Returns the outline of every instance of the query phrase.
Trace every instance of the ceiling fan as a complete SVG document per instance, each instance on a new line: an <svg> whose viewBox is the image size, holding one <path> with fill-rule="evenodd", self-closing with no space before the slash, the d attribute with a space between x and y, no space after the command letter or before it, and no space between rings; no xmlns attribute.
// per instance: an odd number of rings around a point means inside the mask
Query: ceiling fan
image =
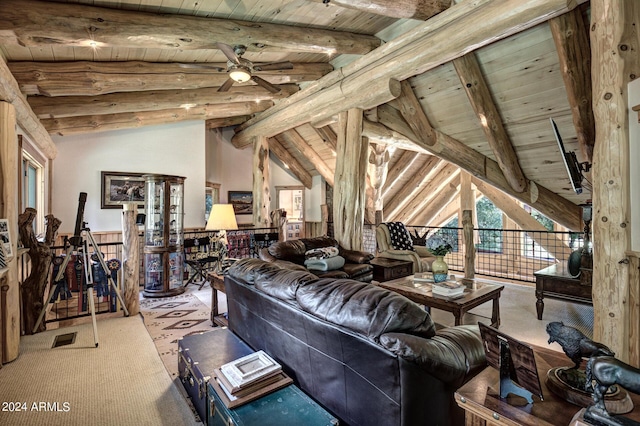
<svg viewBox="0 0 640 426"><path fill-rule="evenodd" d="M224 53L227 58L227 72L229 77L218 90L220 92L227 92L235 82L239 83L243 83L251 80L260 86L273 93L278 93L281 89L265 80L253 74L254 71L280 70L293 68L293 64L288 61L272 63L254 64L250 61L241 57L246 52L246 47L242 45L231 46L224 43L217 43L218 48Z"/></svg>

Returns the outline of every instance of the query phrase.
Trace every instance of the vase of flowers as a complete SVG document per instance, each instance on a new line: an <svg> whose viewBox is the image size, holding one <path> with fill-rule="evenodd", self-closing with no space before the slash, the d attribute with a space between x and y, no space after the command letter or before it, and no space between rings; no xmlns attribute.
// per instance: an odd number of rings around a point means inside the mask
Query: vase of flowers
<svg viewBox="0 0 640 426"><path fill-rule="evenodd" d="M453 247L440 236L436 236L428 240L427 245L428 250L436 257L431 266L434 279L434 282L441 282L446 281L448 274L448 266L443 257L450 252L451 252Z"/></svg>

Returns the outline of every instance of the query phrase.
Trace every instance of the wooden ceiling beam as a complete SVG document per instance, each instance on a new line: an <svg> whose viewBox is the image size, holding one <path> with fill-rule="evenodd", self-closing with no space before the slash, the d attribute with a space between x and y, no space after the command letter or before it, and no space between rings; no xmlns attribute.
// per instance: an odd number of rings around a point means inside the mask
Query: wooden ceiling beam
<svg viewBox="0 0 640 426"><path fill-rule="evenodd" d="M15 110L17 124L21 127L28 137L30 141L38 147L48 159L54 159L57 155L57 149L50 135L32 110L26 98L20 91L18 84L12 75L5 61L0 54L0 100L12 104Z"/></svg>
<svg viewBox="0 0 640 426"><path fill-rule="evenodd" d="M432 200L454 179L459 175L459 168L454 165L443 162L444 166L438 171L436 175L431 178L424 184L416 195L405 204L400 212L396 216L398 221L406 222L424 207L425 203Z"/></svg>
<svg viewBox="0 0 640 426"><path fill-rule="evenodd" d="M206 129L209 130L217 129L217 128L233 126L241 124L250 119L250 115L240 115L242 116L226 117L219 118L213 119L207 119L205 123Z"/></svg>
<svg viewBox="0 0 640 426"><path fill-rule="evenodd" d="M259 86L245 87L233 87L226 92L218 92L216 88L210 88L183 90L171 90L149 91L133 93L118 93L96 96L68 96L55 98L39 96L32 96L27 99L35 114L40 118L56 118L80 116L124 113L129 112L152 111L180 108L188 108L201 107L209 105L226 105L231 103L256 102L285 98L298 90L298 86L293 84L277 86L282 90L275 94Z"/></svg>
<svg viewBox="0 0 640 426"><path fill-rule="evenodd" d="M442 170L446 164L439 158L434 156L426 157L425 161L418 169L394 195L385 204L385 217L395 217L398 213L420 190L427 180L433 180Z"/></svg>
<svg viewBox="0 0 640 426"><path fill-rule="evenodd" d="M276 136L277 139L282 142L280 139L282 137L291 143L303 156L309 160L314 167L330 186L334 186L334 171L326 164L322 158L304 139L294 128L285 132L281 135Z"/></svg>
<svg viewBox="0 0 640 426"><path fill-rule="evenodd" d="M592 163L595 140L595 121L592 104L591 52L589 34L583 18L581 8L577 8L567 13L551 19L549 23L560 62L560 68L572 113L573 123L576 130L579 147L585 160Z"/></svg>
<svg viewBox="0 0 640 426"><path fill-rule="evenodd" d="M414 211L412 216L406 220L410 223L417 226L432 226L431 224L432 220L445 210L452 200L458 196L460 191L459 184L459 172L443 189L437 192L433 198L420 209Z"/></svg>
<svg viewBox="0 0 640 426"><path fill-rule="evenodd" d="M181 108L153 111L84 116L40 120L48 132L65 135L134 128L150 125L157 125L192 120L203 120L218 118L249 115L269 108L273 103L269 101L233 103L223 105L213 105L186 109Z"/></svg>
<svg viewBox="0 0 640 426"><path fill-rule="evenodd" d="M387 105L378 107L380 123L399 133L404 134L408 139L413 141L426 151L462 168L471 174L524 202L558 223L572 230L581 231L581 208L570 201L537 184L529 180L524 192L518 193L511 188L495 160L491 159L476 151L459 141L437 130L434 131L436 138L436 143L431 146L421 143L404 120L399 111Z"/></svg>
<svg viewBox="0 0 640 426"><path fill-rule="evenodd" d="M489 87L484 78L475 54L471 52L453 60L453 64L464 89L484 132L496 160L506 179L515 192L522 192L526 186L526 178L520 164L511 140L504 127L502 118L495 103Z"/></svg>
<svg viewBox="0 0 640 426"><path fill-rule="evenodd" d="M329 125L319 127L314 127L316 132L325 143L329 146L331 150L335 153L337 149L337 135Z"/></svg>
<svg viewBox="0 0 640 426"><path fill-rule="evenodd" d="M389 17L422 20L426 20L450 7L452 0L313 0L311 1L326 3L330 6L333 5L341 7Z"/></svg>
<svg viewBox="0 0 640 426"><path fill-rule="evenodd" d="M439 14L376 49L370 53L331 73L275 106L266 113L258 115L244 125L239 127L232 141L236 147L241 148L249 144L252 136L262 134L273 135L303 123L320 119L355 106L351 99L376 90L372 83L394 79L401 81L439 66L469 52L529 28L565 12L586 0L513 0L509 1L479 0L471 2L465 1L452 6L444 13ZM334 104L331 111L326 111L326 102L320 102L328 93L333 93L332 98L339 97L340 101ZM380 97L377 104L357 105L364 110L391 100Z"/></svg>
<svg viewBox="0 0 640 426"><path fill-rule="evenodd" d="M296 176L296 177L306 188L311 189L312 185L312 177L298 160L290 154L276 138L269 138L269 147L271 152L278 157L288 170Z"/></svg>
<svg viewBox="0 0 640 426"><path fill-rule="evenodd" d="M10 62L8 66L19 85L22 92L27 95L60 96L93 96L119 92L134 92L160 90L196 89L221 86L227 80L226 63L205 63L191 64L169 63L154 63L137 61L115 62L100 62L79 61L75 62ZM333 67L327 63L294 63L294 69L269 71L255 71L254 74L276 85L314 81L332 71ZM243 84L235 83L233 87L256 87L255 83L251 81Z"/></svg>
<svg viewBox="0 0 640 426"><path fill-rule="evenodd" d="M143 12L119 10L75 4L65 4L27 0L3 0L0 4L0 40L3 44L16 43L27 47L52 45L73 47L80 46L168 49L180 50L217 49L217 42L233 45L245 45L249 52L274 51L321 53L329 55L350 54L365 54L380 46L381 40L372 36L314 28L299 27L278 24L176 15L163 15Z"/></svg>
<svg viewBox="0 0 640 426"><path fill-rule="evenodd" d="M411 164L415 161L421 161L419 160L422 156L419 153L411 151L403 151L400 157L392 166L387 173L387 177L385 185L383 187L382 196L385 197L388 193L390 189L398 183L400 178L409 168Z"/></svg>

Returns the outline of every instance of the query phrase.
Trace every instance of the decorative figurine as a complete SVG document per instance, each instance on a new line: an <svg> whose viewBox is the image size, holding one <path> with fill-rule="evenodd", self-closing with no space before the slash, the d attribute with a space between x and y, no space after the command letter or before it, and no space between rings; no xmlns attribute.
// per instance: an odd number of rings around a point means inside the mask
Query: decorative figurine
<svg viewBox="0 0 640 426"><path fill-rule="evenodd" d="M609 348L602 344L594 341L590 339L578 330L572 327L566 326L561 322L552 322L547 325L546 330L550 337L548 341L549 344L556 342L561 346L564 352L575 364L574 368L579 368L583 358L588 358L597 355L604 355L613 356L615 355Z"/></svg>
<svg viewBox="0 0 640 426"><path fill-rule="evenodd" d="M593 425L602 426L613 426L622 425L639 426L640 423L622 416L611 416L605 404L605 393L613 386L619 385L623 387L627 390L636 394L640 394L640 370L621 361L611 356L594 356L589 359L586 370L587 380L587 390L592 389L594 404L590 405L584 413L584 419Z"/></svg>

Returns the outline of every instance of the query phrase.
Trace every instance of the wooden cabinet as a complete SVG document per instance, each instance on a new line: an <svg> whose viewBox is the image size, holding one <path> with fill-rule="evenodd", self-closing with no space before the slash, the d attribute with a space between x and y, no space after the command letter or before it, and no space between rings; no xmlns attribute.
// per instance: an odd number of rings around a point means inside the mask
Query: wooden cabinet
<svg viewBox="0 0 640 426"><path fill-rule="evenodd" d="M184 207L183 203L184 177L148 174L143 176L145 180L145 210L146 216L144 238L144 255L145 285L143 293L145 297L164 297L177 295L184 291L183 282L183 267L184 263L183 244L183 225Z"/></svg>
<svg viewBox="0 0 640 426"><path fill-rule="evenodd" d="M373 267L373 280L380 282L384 282L411 275L413 274L413 263L409 261L398 260L380 257L376 257L369 262Z"/></svg>

